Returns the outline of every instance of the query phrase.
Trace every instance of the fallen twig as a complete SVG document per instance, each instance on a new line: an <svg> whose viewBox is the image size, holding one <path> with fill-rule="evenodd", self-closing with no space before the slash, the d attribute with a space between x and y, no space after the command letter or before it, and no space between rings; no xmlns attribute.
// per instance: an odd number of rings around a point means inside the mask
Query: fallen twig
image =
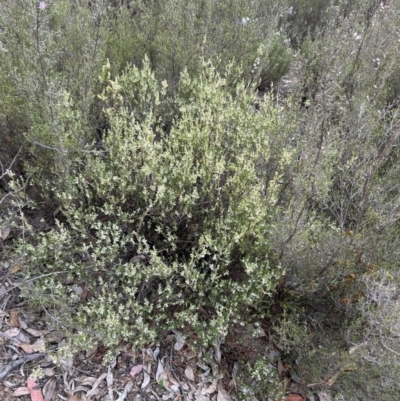
<svg viewBox="0 0 400 401"><path fill-rule="evenodd" d="M33 354L21 357L4 367L4 368L0 373L0 379L2 379L7 376L8 373L12 370L18 367L24 363L27 362L35 360L46 356L48 354L44 353L39 353L37 354Z"/></svg>

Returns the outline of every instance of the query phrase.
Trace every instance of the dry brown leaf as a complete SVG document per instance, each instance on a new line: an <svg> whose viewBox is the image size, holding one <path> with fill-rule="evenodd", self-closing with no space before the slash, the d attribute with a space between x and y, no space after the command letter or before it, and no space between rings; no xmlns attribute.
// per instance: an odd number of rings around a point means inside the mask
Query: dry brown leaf
<svg viewBox="0 0 400 401"><path fill-rule="evenodd" d="M29 395L29 389L26 387L20 387L16 389L12 394L13 397L19 397L25 395Z"/></svg>
<svg viewBox="0 0 400 401"><path fill-rule="evenodd" d="M19 330L19 333L14 337L12 338L20 342L25 343L30 343L31 340L30 337L21 330Z"/></svg>
<svg viewBox="0 0 400 401"><path fill-rule="evenodd" d="M4 334L8 336L9 337L16 337L20 332L20 330L19 329L15 327L16 328L9 329L4 332Z"/></svg>
<svg viewBox="0 0 400 401"><path fill-rule="evenodd" d="M286 392L286 390L289 386L291 381L290 378L286 377L284 377L283 384L283 392Z"/></svg>
<svg viewBox="0 0 400 401"><path fill-rule="evenodd" d="M24 320L19 316L18 319L19 324L20 328L24 329L25 331L28 327L28 326Z"/></svg>
<svg viewBox="0 0 400 401"><path fill-rule="evenodd" d="M10 274L14 274L21 270L22 268L23 267L19 264L17 264L13 266L10 270Z"/></svg>
<svg viewBox="0 0 400 401"><path fill-rule="evenodd" d="M89 386L92 387L96 381L98 379L95 377L85 377L82 382L81 385L85 386Z"/></svg>
<svg viewBox="0 0 400 401"><path fill-rule="evenodd" d="M179 351L182 349L185 343L185 339L183 337L182 333L178 331L174 330L173 331L176 337L176 342L174 346L174 350Z"/></svg>
<svg viewBox="0 0 400 401"><path fill-rule="evenodd" d="M96 381L93 385L93 388L87 393L87 397L88 399L93 396L97 394L97 388L100 384L107 376L106 372L105 374L104 372Z"/></svg>
<svg viewBox="0 0 400 401"><path fill-rule="evenodd" d="M156 381L158 382L160 379L162 372L163 374L164 369L163 364L163 360L159 360L158 363L158 365L156 373Z"/></svg>
<svg viewBox="0 0 400 401"><path fill-rule="evenodd" d="M21 317L18 317L18 320L19 326L30 334L35 337L41 337L46 335L50 333L50 331L46 330L38 330L30 328L26 323L24 319L21 319Z"/></svg>
<svg viewBox="0 0 400 401"><path fill-rule="evenodd" d="M185 374L186 378L192 381L194 381L194 374L193 370L189 365L185 370Z"/></svg>
<svg viewBox="0 0 400 401"><path fill-rule="evenodd" d="M43 350L45 346L45 343L43 339L39 339L33 344L25 343L21 343L17 345L24 350L27 354L38 352Z"/></svg>
<svg viewBox="0 0 400 401"><path fill-rule="evenodd" d="M290 394L286 399L286 401L304 401L304 399L301 395L297 394Z"/></svg>
<svg viewBox="0 0 400 401"><path fill-rule="evenodd" d="M209 398L207 396L200 394L195 394L195 400L198 401L209 401Z"/></svg>
<svg viewBox="0 0 400 401"><path fill-rule="evenodd" d="M13 308L14 309L11 309L9 313L10 315L10 325L14 327L19 327L19 312L17 309Z"/></svg>
<svg viewBox="0 0 400 401"><path fill-rule="evenodd" d="M7 227L1 230L0 231L0 236L3 241L6 240L10 233L10 227Z"/></svg>
<svg viewBox="0 0 400 401"><path fill-rule="evenodd" d="M150 376L144 369L143 371L144 377L143 382L141 386L141 389L143 389L148 386L148 385L150 382Z"/></svg>
<svg viewBox="0 0 400 401"><path fill-rule="evenodd" d="M44 398L44 401L51 401L55 399L54 395L56 387L56 382L55 378L52 378L47 381L42 390Z"/></svg>
<svg viewBox="0 0 400 401"><path fill-rule="evenodd" d="M201 394L203 395L210 394L214 393L217 389L217 381L215 378L212 383L208 388L204 388L201 390Z"/></svg>
<svg viewBox="0 0 400 401"><path fill-rule="evenodd" d="M122 393L116 401L124 401L129 392L131 391L133 387L133 384L130 380L125 386L123 393Z"/></svg>
<svg viewBox="0 0 400 401"><path fill-rule="evenodd" d="M219 384L218 389L217 401L232 401L232 400L229 394L223 389L221 385L220 386Z"/></svg>
<svg viewBox="0 0 400 401"><path fill-rule="evenodd" d="M77 396L75 396L73 392L66 392L66 393L68 397L68 401L83 401L85 400Z"/></svg>
<svg viewBox="0 0 400 401"><path fill-rule="evenodd" d="M41 337L46 335L50 333L50 331L46 330L38 330L31 328L27 328L26 331L30 334L35 337Z"/></svg>
<svg viewBox="0 0 400 401"><path fill-rule="evenodd" d="M43 374L46 376L51 377L55 375L55 369L53 368L47 368L43 369Z"/></svg>

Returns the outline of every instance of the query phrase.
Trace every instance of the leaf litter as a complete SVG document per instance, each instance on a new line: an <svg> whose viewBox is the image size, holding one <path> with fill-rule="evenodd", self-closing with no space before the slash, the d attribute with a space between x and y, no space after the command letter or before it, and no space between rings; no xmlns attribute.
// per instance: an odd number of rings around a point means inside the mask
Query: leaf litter
<svg viewBox="0 0 400 401"><path fill-rule="evenodd" d="M15 308L8 311L0 311L0 329L3 328L3 337L13 348L7 348L9 361L18 358L33 357L25 365L28 374L35 368L41 368L43 375L39 387L35 385L18 386L18 374L13 371L12 381L3 381L7 388L17 386L12 395L28 401L48 401L59 399L70 401L123 401L128 398L137 401L232 401L233 384L240 371L239 363L235 361L228 365L228 352L233 345L220 340L215 343L213 347L200 353L194 353L189 341L183 332L175 330L156 346L152 344L140 352L131 352L128 344L124 350L110 365L104 366L99 362L105 353L100 345L78 355L65 359L63 367L57 367L41 351L64 346L66 342L61 333L56 333L52 327L48 329L42 325L39 330L28 322L36 318ZM264 356L275 364L277 371L285 380L285 387L289 393L295 389L295 383L291 380L280 361L280 353L272 347L265 347L266 336L262 331ZM254 336L247 337L242 333L238 333L237 338L244 343L253 341Z"/></svg>

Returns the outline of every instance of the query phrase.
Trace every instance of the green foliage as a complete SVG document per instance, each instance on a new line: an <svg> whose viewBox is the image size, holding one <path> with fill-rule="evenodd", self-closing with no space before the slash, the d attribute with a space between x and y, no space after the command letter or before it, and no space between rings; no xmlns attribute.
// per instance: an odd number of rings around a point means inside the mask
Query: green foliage
<svg viewBox="0 0 400 401"><path fill-rule="evenodd" d="M263 358L259 358L254 364L250 365L249 363L244 367L243 372L239 378L238 381L239 390L238 395L239 400L252 400L256 397L264 396L273 399L278 399L284 395L283 386L274 367Z"/></svg>
<svg viewBox="0 0 400 401"><path fill-rule="evenodd" d="M167 0L162 2L137 1L129 8L122 7L118 11L118 18L112 17L110 23L112 30L108 38L107 57L114 62L118 72L129 63L140 64L145 56L149 57L151 67L160 81L166 80L173 94L176 89L182 72L185 68L192 77L202 71L202 59L211 59L218 70L222 71L232 59L243 67L230 77L233 82L237 82L244 78L248 81L253 78L254 62L263 69L262 78L269 84L278 80L287 72L291 57L290 49L279 35L278 22L281 6L272 1L264 1L230 0L226 2L218 2L211 0L193 0L187 1ZM255 81L261 78L256 74Z"/></svg>
<svg viewBox="0 0 400 401"><path fill-rule="evenodd" d="M129 341L138 346L154 339L161 329L181 328L190 323L206 344L226 335L230 322L246 322L246 310L269 298L282 272L278 266L271 266L269 258L270 248L265 239L271 217L274 213L281 174L291 154L284 151L273 157L279 162L276 169L268 169L270 143L281 127L279 111L269 98L261 103L257 112L253 106L256 97L248 94L244 85L238 86L236 95L232 96L226 87L230 72L228 68L225 76L220 76L210 64L205 64L201 76L192 78L184 72L175 102L179 112L169 130L165 132L162 116L159 112L169 100L165 97L166 83L159 86L146 59L142 70L129 66L121 76L112 77L109 64L104 67L101 79L104 89L100 97L105 104L105 111L110 127L104 138L103 150L96 151L82 151L69 167L69 173L62 185L52 188L61 206L62 217L53 230L36 236L32 244L25 247L31 275L43 274L45 278L36 280L36 292L28 295L46 307L65 314L66 321L78 330L81 341L100 341L113 349L123 341ZM72 282L87 286L92 295L85 304L62 283ZM50 183L43 180L36 185L50 190ZM66 111L71 122L74 116Z"/></svg>
<svg viewBox="0 0 400 401"><path fill-rule="evenodd" d="M351 399L372 398L397 399L398 389L394 373L383 380L380 372L397 371L397 294L394 288L398 281L399 168L398 53L399 1L357 0L279 2L236 0L225 2L184 0L114 2L48 1L44 10L36 2L18 0L0 3L0 87L3 95L0 107L0 228L12 225L13 237L2 250L3 261L25 260L25 276L32 280L23 294L71 332L71 339L78 348L100 340L114 352L125 340L139 346L158 337L164 329L192 327L205 345L226 334L229 324L263 320L277 345L301 378L323 385L333 372L340 372L332 390ZM274 381L271 368L258 363L254 371ZM256 376L242 385L262 390ZM369 383L361 393L353 390L363 381ZM351 347L366 343L351 355ZM256 97L255 88L266 94Z"/></svg>
<svg viewBox="0 0 400 401"><path fill-rule="evenodd" d="M44 176L49 175L49 169L56 176L61 177L64 173L64 167L73 156L74 150L87 141L92 141L90 124L94 119L89 117L93 96L93 84L97 76L102 53L101 46L103 31L101 24L95 20L95 14L86 7L79 7L68 1L46 2L46 8L42 10L35 1L17 1L10 3L1 3L0 8L0 24L2 28L2 51L0 51L0 86L2 90L2 103L0 111L0 121L1 125L0 140L6 144L5 152L0 156L5 163L16 154L20 147L28 170ZM65 120L64 108L69 101L74 101L75 108L74 112L81 117L74 119L74 124L79 126L79 137L71 126L68 135L65 131L70 122ZM47 198L48 194L36 193L35 197Z"/></svg>

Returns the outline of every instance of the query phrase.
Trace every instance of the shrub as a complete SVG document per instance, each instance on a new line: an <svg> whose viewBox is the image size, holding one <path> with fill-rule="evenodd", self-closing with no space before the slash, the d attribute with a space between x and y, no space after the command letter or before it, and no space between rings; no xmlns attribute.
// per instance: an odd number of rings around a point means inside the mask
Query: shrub
<svg viewBox="0 0 400 401"><path fill-rule="evenodd" d="M117 13L118 17L113 16L109 21L111 32L108 38L107 57L115 63L115 68L120 72L129 62L139 66L146 55L157 78L168 82L170 94L175 94L182 70L187 69L190 75L194 76L202 70L202 59L211 59L218 71L222 71L230 61L234 60L241 68L231 75L231 85L244 79L249 82L253 77L253 66L257 59L262 75L264 88L277 81L287 72L291 59L291 51L278 29L279 16L282 5L271 1L230 0L226 2L216 2L212 0L194 1L167 0L162 2L154 2L138 1L130 7L120 7ZM256 74L253 81L258 84L261 74Z"/></svg>
<svg viewBox="0 0 400 401"><path fill-rule="evenodd" d="M50 174L61 177L65 172L64 168L68 163L67 153L72 152L83 144L93 141L93 130L91 125L95 120L92 116L94 82L99 74L103 55L102 44L104 32L103 26L96 17L96 10L76 5L69 1L45 2L45 8L41 9L36 1L18 1L0 4L0 24L2 31L0 57L0 85L2 89L2 102L0 110L0 141L6 145L1 147L0 158L6 165L21 147L22 166L18 165L18 173L27 175L24 169L46 177ZM73 101L76 115L74 123L79 125L79 137L73 134L74 129L70 128L68 136L63 131L67 123L63 115L64 102ZM36 200L47 199L49 194L30 191ZM60 160L62 165L55 169L55 160Z"/></svg>
<svg viewBox="0 0 400 401"><path fill-rule="evenodd" d="M286 349L294 367L309 381L325 384L334 372L342 373L332 389L355 399L376 396L379 387L389 400L396 391L397 384L380 376L377 381L371 381L366 393L354 391L356 376L365 378L376 374L377 360L375 365L367 362L364 352L382 356L381 366L386 366L388 352L373 338L365 311L366 305L370 305L374 313L383 314L372 306L371 290L376 279L375 271L381 269L396 278L398 267L394 257L397 253L398 210L399 204L397 178L399 173L397 159L399 114L395 106L390 108L392 92L388 89L395 70L396 50L392 46L398 19L397 11L389 15L383 5L369 1L339 20L333 20L304 41L298 58L300 79L310 91L299 118L301 122L298 131L292 138L293 156L283 179L285 191L280 197L285 206L277 215L279 220L272 224L271 247L278 251L278 258L286 273L278 292L280 302L273 335L278 345ZM350 356L349 349L368 340L374 346L360 349L360 353ZM387 315L381 324L390 332L392 323ZM352 371L347 362L355 363L358 371ZM285 112L295 114L296 110L290 111L287 106ZM386 60L378 66L376 59ZM298 105L303 94L298 93ZM282 315L290 316L282 322Z"/></svg>
<svg viewBox="0 0 400 401"><path fill-rule="evenodd" d="M179 110L169 130L163 130L163 115L159 113L168 101L165 81L160 87L146 59L143 69L129 66L121 76L112 77L109 63L104 67L101 79L104 89L100 95L110 127L103 139L103 148L99 150L84 150L70 162L69 173L62 185L57 186L51 181L53 193L61 205L61 214L54 229L45 233L34 234L29 244L24 244L30 277L36 277L35 288L24 294L54 314L54 320L80 331L75 340L81 345L100 341L114 350L123 341L129 341L138 346L153 340L163 329L182 328L189 324L206 344L226 335L230 322L246 322L249 308L269 299L282 272L278 265L270 264L270 246L265 240L275 208L281 174L291 155L283 150L272 158L278 162L275 169L268 168L271 147L281 125L279 111L268 98L256 110L253 104L256 98L248 93L244 85L238 86L236 95L232 96L226 86L230 71L222 76L208 63L198 78L183 73L175 107ZM87 301L80 299L70 286L85 288ZM34 184L50 190L50 184L42 181ZM69 114L69 121L73 121L74 114Z"/></svg>

